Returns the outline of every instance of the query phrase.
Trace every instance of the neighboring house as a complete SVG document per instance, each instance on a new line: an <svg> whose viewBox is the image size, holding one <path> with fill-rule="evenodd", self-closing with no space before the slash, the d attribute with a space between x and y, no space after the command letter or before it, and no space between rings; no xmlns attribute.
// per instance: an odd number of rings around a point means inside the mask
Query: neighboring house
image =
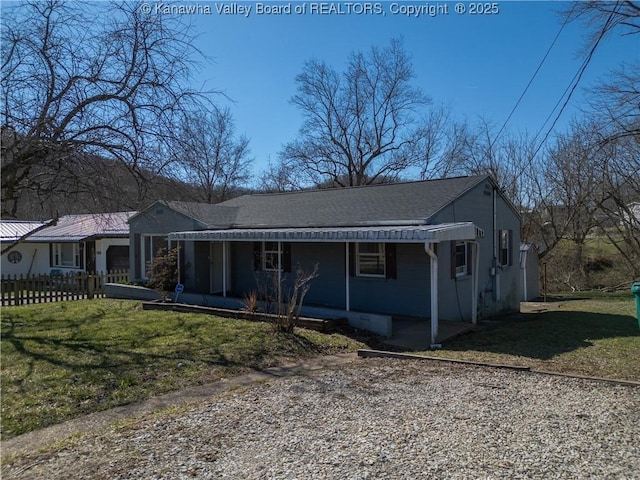
<svg viewBox="0 0 640 480"><path fill-rule="evenodd" d="M636 223L640 224L640 202L633 202L629 204L627 206L630 214L625 214L625 220L629 223Z"/></svg>
<svg viewBox="0 0 640 480"><path fill-rule="evenodd" d="M332 308L345 312L351 324L365 327L370 314L431 318L431 342L436 338L439 319L475 322L478 317L519 310L520 292L519 287L520 275L514 246L520 245L520 216L489 175L438 180L276 194L245 195L216 205L156 202L130 219L132 280L143 280L146 264L160 247L179 242L181 247L181 270L186 292L199 293L200 302L211 301L205 294L240 297L256 288L269 275L281 278L285 292L290 289L298 265L308 271L318 262L319 273L305 299L305 304Z"/></svg>
<svg viewBox="0 0 640 480"><path fill-rule="evenodd" d="M0 272L4 275L25 274L31 274L36 257L38 246L34 244L22 244L18 247L15 247L3 254L1 258ZM0 247L2 250L44 225L44 222L26 221L0 220Z"/></svg>
<svg viewBox="0 0 640 480"><path fill-rule="evenodd" d="M29 236L8 252L2 255L2 275L49 274L53 272L66 273L81 271L92 272L103 272L129 268L129 231L127 221L135 212L117 212L113 213L70 215L60 217L55 225L44 228ZM3 241L8 244L4 234L17 226L17 222L2 220ZM34 224L34 229L41 224Z"/></svg>
<svg viewBox="0 0 640 480"><path fill-rule="evenodd" d="M522 243L520 246L520 253L519 262L521 273L521 301L530 301L534 300L540 296L539 261L539 256L535 245L528 243Z"/></svg>

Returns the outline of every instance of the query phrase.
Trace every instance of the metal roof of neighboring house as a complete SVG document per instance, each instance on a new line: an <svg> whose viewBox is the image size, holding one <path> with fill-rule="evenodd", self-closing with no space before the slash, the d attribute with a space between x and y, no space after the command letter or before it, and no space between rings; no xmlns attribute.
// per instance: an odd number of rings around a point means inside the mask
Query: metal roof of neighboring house
<svg viewBox="0 0 640 480"><path fill-rule="evenodd" d="M90 214L68 215L60 217L56 225L44 229L27 238L25 241L30 242L72 242L86 240L91 238L120 237L128 237L129 233L128 219L137 212L112 212L114 213Z"/></svg>
<svg viewBox="0 0 640 480"><path fill-rule="evenodd" d="M5 242L14 242L36 229L42 226L46 222L28 221L0 220L0 241Z"/></svg>
<svg viewBox="0 0 640 480"><path fill-rule="evenodd" d="M222 241L226 240L243 241L280 241L293 242L297 241L330 242L346 242L344 241L410 243L431 241L436 242L454 240L472 240L484 237L484 231L476 226L471 222L459 222L434 225L400 226L363 227L321 228L251 229L210 230L187 232L176 232L169 234L169 240L191 240Z"/></svg>
<svg viewBox="0 0 640 480"><path fill-rule="evenodd" d="M426 224L430 218L447 205L475 186L486 181L493 182L488 175L357 187L299 191L286 193L245 195L216 205L175 202L157 202L165 205L203 224L203 229L318 228Z"/></svg>

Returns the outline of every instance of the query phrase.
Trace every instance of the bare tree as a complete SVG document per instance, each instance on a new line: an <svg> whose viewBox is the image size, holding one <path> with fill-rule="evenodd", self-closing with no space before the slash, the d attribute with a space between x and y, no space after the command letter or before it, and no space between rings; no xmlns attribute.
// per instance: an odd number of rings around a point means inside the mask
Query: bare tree
<svg viewBox="0 0 640 480"><path fill-rule="evenodd" d="M395 180L409 168L420 165L420 159L413 144L417 137L416 133L420 126L416 118L419 111L429 102L421 90L411 85L413 76L412 65L400 41L394 40L385 48L374 47L367 53L355 53L350 56L345 71L340 74L326 63L315 60L307 62L302 72L296 77L297 93L291 100L303 113L304 119L299 139L286 144L280 155L280 163L286 170L293 171L302 183L315 185L333 181L338 186L352 186L376 183L382 179Z"/></svg>
<svg viewBox="0 0 640 480"><path fill-rule="evenodd" d="M454 175L463 173L471 132L468 123L457 121L453 119L449 108L443 105L438 105L431 109L421 127L417 132L417 137L413 143L414 147L418 149L421 156L421 168L420 179L444 178Z"/></svg>
<svg viewBox="0 0 640 480"><path fill-rule="evenodd" d="M261 174L258 188L260 191L274 193L291 191L299 189L302 187L295 175L295 172L290 170L286 163L280 162L273 162L269 159L267 167Z"/></svg>
<svg viewBox="0 0 640 480"><path fill-rule="evenodd" d="M626 34L636 34L640 33L640 2L628 0L609 1L595 0L587 0L589 1L575 2L563 13L572 21L579 20L589 29L591 40L596 39L603 35L608 35L615 30L622 31Z"/></svg>
<svg viewBox="0 0 640 480"><path fill-rule="evenodd" d="M592 131L591 147L600 160L595 165L599 181L599 190L593 194L598 206L598 216L596 220L600 234L606 236L621 256L633 277L640 278L640 220L631 206L640 201L640 103L640 63L637 58L630 57L628 62L623 63L606 78L590 90L590 111L586 112L598 128ZM576 2L566 14L570 19L582 21L589 29L591 40L597 42L599 38L615 35L640 35L640 2L627 0L612 2Z"/></svg>
<svg viewBox="0 0 640 480"><path fill-rule="evenodd" d="M204 97L187 87L196 56L188 26L181 23L180 17L145 13L138 2L71 2L49 0L24 2L2 7L2 72L0 82L3 143L2 156L2 215L17 216L21 192L30 189L42 197L52 194L62 184L67 191L90 189L99 172L81 170L85 158L98 157L122 165L141 182L149 175L161 171L164 165L157 153L174 130L176 119L197 105Z"/></svg>
<svg viewBox="0 0 640 480"><path fill-rule="evenodd" d="M623 136L640 136L640 62L632 54L627 61L610 74L609 78L602 81L590 91L592 110L603 124L611 123L607 129L608 133L602 141L610 141ZM640 2L627 0L611 2L592 1L576 2L564 13L571 21L580 21L590 31L588 45L595 44L603 37L617 35L623 36L640 35Z"/></svg>
<svg viewBox="0 0 640 480"><path fill-rule="evenodd" d="M610 136L607 142L603 142L599 131L595 143L600 159L596 166L596 170L600 183L595 199L598 209L598 214L595 219L599 233L607 238L621 256L629 274L635 278L640 278L640 213L637 207L640 203L640 136L620 136L612 140Z"/></svg>
<svg viewBox="0 0 640 480"><path fill-rule="evenodd" d="M250 168L253 161L250 157L249 139L243 135L236 135L233 117L229 108L220 109L216 108L209 113L199 113L186 118L171 151L176 163L182 172L180 177L197 186L198 202L215 203L226 200L234 189L243 186L250 178Z"/></svg>

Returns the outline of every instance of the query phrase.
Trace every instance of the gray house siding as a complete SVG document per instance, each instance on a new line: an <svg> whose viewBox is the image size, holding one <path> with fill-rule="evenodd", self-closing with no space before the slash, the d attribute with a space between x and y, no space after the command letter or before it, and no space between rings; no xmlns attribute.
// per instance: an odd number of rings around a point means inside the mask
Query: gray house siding
<svg viewBox="0 0 640 480"><path fill-rule="evenodd" d="M159 205L149 208L131 220L131 263L140 262L140 240L142 235L186 232L184 237L185 289L192 292L221 294L225 283L228 295L239 297L273 281L274 272L255 271L254 242L249 238L266 238L262 232L246 238L243 233L261 229L271 234L279 229L328 228L352 222L347 228L378 227L381 220L384 225L438 225L470 221L484 231L484 237L475 240L479 246L479 264L468 262L472 270L478 269L478 293L473 292L474 283L472 271L455 275L455 242L444 241L434 245L438 258L438 310L440 320L472 321L474 299L480 318L519 309L520 289L519 247L520 241L520 218L489 177L475 177L430 182L419 182L402 185L276 195L246 196L220 206L192 207L193 212L210 213L208 221L199 216L190 217L185 210ZM346 245L333 237L315 236L320 242L289 242L291 272L282 275L284 298L291 289L297 265L310 272L316 262L320 269L305 299L305 304L346 309L346 279L349 279L349 306L351 311L423 317L431 316L431 293L430 260L423 243L395 243L395 274L385 278L357 276L346 264ZM306 219L318 198L329 199L331 214L321 215L312 210L312 220L320 223L304 223L295 218L272 225L268 219L275 215L272 203L292 202L301 219ZM368 199L367 215L356 216L339 212L340 200L345 198L354 206L364 198ZM507 265L499 266L498 233L501 229L509 234L511 258ZM222 241L213 239L232 238L226 242L226 283L222 273ZM232 237L220 237L215 230L234 230ZM218 213L228 220L228 227L217 221ZM475 238L471 236L435 236L431 238ZM209 235L204 234L188 232L210 230ZM386 214L377 218L379 208Z"/></svg>
<svg viewBox="0 0 640 480"><path fill-rule="evenodd" d="M411 244L397 244L397 279L391 279L350 276L350 309L358 311L414 316L428 316L430 305L429 260L423 245ZM290 243L292 272L283 274L283 294L285 298L292 288L296 269L298 265L308 272L312 271L315 262L319 264L318 277L312 281L311 286L305 298L305 304L345 309L346 303L346 284L345 243ZM253 269L253 242L231 243L232 261L232 271L231 290L236 297L257 289L259 281L264 285L270 285L273 273L257 272Z"/></svg>
<svg viewBox="0 0 640 480"><path fill-rule="evenodd" d="M291 247L292 261L292 274L293 276L298 265L307 272L311 272L315 264L318 263L318 277L313 280L304 302L309 304L333 307L343 309L346 303L345 288L345 244L334 244L292 243Z"/></svg>
<svg viewBox="0 0 640 480"><path fill-rule="evenodd" d="M485 232L484 238L478 239L480 259L479 266L479 298L478 305L481 317L485 317L507 311L519 311L519 279L518 252L520 241L520 219L500 193L496 190L496 223L494 232L493 197L493 186L489 180L477 185L444 208L430 219L431 223L472 221ZM471 282L470 276L452 280L450 271L451 245L445 245L438 250L439 264L440 295L439 312L443 319L460 320L461 314L466 319L471 317ZM491 276L491 270L494 266L494 254L499 230L510 230L513 237L511 241L512 265L496 269L497 276Z"/></svg>
<svg viewBox="0 0 640 480"><path fill-rule="evenodd" d="M397 266L397 278L393 279L373 278L354 276L350 278L351 309L358 311L413 316L428 316L430 311L429 257L426 253L422 244L396 244Z"/></svg>
<svg viewBox="0 0 640 480"><path fill-rule="evenodd" d="M145 275L141 265L140 264L141 246L140 242L143 235L166 235L171 232L189 230L201 229L203 227L192 219L172 210L166 206L159 205L133 217L129 220L130 234L130 246L129 250L130 262L130 276L132 281L139 281L143 279ZM184 256L184 260L185 264L190 264L190 269L194 268L195 262L193 242L186 242ZM193 270L184 272L186 279L194 278ZM193 287L193 282L188 285Z"/></svg>

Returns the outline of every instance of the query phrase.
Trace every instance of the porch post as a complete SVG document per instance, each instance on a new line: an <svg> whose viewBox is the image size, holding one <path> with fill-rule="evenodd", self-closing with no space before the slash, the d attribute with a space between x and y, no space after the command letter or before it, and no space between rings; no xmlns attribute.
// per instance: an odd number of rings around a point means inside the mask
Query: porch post
<svg viewBox="0 0 640 480"><path fill-rule="evenodd" d="M180 259L181 261L180 248L180 244L179 240L177 241L176 242L177 258L178 274L178 282L182 284L181 277L181 264Z"/></svg>
<svg viewBox="0 0 640 480"><path fill-rule="evenodd" d="M223 265L222 269L223 281L223 297L227 297L227 242L223 240L222 245L222 261Z"/></svg>
<svg viewBox="0 0 640 480"><path fill-rule="evenodd" d="M345 271L346 282L345 280L346 300L346 312L350 311L350 271L349 273L350 265L350 246L349 242L345 242L345 252L346 252L345 256L346 260Z"/></svg>
<svg viewBox="0 0 640 480"><path fill-rule="evenodd" d="M477 326L477 302L478 298L479 270L479 243L476 241L471 242L472 246L472 262L473 267L472 282L472 303L471 301L472 309L472 324Z"/></svg>
<svg viewBox="0 0 640 480"><path fill-rule="evenodd" d="M438 260L437 256L430 246L433 245L429 242L425 242L425 250L430 258L430 288L431 308L430 343L432 346L436 345L436 340L438 333L438 320L439 322L438 313Z"/></svg>
<svg viewBox="0 0 640 480"><path fill-rule="evenodd" d="M278 277L278 312L280 313L282 302L282 283L281 285L282 277L281 279L282 271L282 242L278 240L277 244L278 252L278 271L277 269Z"/></svg>

